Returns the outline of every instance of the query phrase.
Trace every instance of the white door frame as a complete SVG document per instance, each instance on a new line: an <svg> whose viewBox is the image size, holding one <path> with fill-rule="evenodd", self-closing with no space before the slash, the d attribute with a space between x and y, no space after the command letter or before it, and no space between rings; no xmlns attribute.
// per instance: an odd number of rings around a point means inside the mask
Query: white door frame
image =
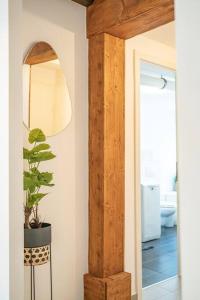
<svg viewBox="0 0 200 300"><path fill-rule="evenodd" d="M141 60L142 60L158 65L162 66L175 71L176 70L176 66L174 61L167 61L165 55L158 57L147 53L141 52L137 50L134 50L134 57L133 55L134 63L134 123L134 179L135 193L134 197L135 201L135 227L136 247L135 251L136 255L135 262L136 260L136 287L138 298L138 300L142 300L142 246L141 248L142 243L141 234L142 236L141 219L141 190L140 185L141 187L140 170L140 64ZM177 109L176 114L177 116ZM177 155L178 157L178 150Z"/></svg>

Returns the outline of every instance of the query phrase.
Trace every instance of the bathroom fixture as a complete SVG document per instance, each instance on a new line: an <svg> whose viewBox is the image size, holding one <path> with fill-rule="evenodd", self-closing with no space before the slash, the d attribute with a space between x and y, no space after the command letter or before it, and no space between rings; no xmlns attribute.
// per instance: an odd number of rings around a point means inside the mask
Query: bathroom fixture
<svg viewBox="0 0 200 300"><path fill-rule="evenodd" d="M161 89L165 89L168 83L168 82L161 74L161 78L163 81L163 87L162 85Z"/></svg>
<svg viewBox="0 0 200 300"><path fill-rule="evenodd" d="M161 230L160 209L160 189L158 185L141 185L141 189L142 209L142 242L146 242L150 240L157 239L159 239L161 235Z"/></svg>
<svg viewBox="0 0 200 300"><path fill-rule="evenodd" d="M145 86L160 89L165 89L169 91L174 91L175 89L175 76L171 70L167 70L161 67L162 66L157 66L156 71L155 73L155 67L154 65L150 63L145 62L141 64L140 82L142 86Z"/></svg>
<svg viewBox="0 0 200 300"><path fill-rule="evenodd" d="M172 227L176 225L177 221L177 193L174 191L172 191L162 196L161 203L161 225L167 227Z"/></svg>

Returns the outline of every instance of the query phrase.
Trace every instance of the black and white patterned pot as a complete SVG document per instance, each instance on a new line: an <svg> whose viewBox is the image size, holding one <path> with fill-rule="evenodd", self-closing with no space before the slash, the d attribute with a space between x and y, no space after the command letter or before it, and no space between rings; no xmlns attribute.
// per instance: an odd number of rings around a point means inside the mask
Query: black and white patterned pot
<svg viewBox="0 0 200 300"><path fill-rule="evenodd" d="M44 264L48 262L50 257L51 232L51 224L46 223L42 223L42 224L41 228L37 228L29 229L25 228L24 231L24 265L27 266L35 266Z"/></svg>

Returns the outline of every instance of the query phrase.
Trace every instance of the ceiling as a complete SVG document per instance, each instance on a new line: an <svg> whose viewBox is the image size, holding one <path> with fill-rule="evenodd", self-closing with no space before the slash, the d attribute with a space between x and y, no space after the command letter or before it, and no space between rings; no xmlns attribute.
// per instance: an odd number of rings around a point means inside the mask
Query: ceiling
<svg viewBox="0 0 200 300"><path fill-rule="evenodd" d="M176 45L175 40L175 22L172 22L167 24L152 30L143 34L143 36L144 36L150 39L160 42L169 46L175 48Z"/></svg>

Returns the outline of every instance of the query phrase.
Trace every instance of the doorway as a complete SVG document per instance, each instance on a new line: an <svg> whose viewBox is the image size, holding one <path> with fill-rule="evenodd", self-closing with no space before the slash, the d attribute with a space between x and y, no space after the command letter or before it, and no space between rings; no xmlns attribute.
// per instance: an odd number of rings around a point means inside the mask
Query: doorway
<svg viewBox="0 0 200 300"><path fill-rule="evenodd" d="M176 104L175 81L175 71L145 61L141 61L140 70L140 154L141 204L142 240L142 267L143 271L142 286L144 288L168 279L177 275L177 179L176 164L177 166L176 149Z"/></svg>
<svg viewBox="0 0 200 300"><path fill-rule="evenodd" d="M136 288L139 300L149 300L154 298L145 297L147 289L154 287L161 290L159 283L161 282L165 291L167 286L173 286L175 294L179 288L179 272L178 213L177 161L176 136L176 73L175 48L165 44L156 41L158 36L162 38L162 33L163 27L158 28L159 34L150 32L135 38L131 43L131 47L134 51L134 142L135 196L136 206L135 210L136 242L136 264L137 284ZM153 40L149 41L149 35L156 38ZM167 26L172 28L173 24ZM165 299L163 295L160 299Z"/></svg>

